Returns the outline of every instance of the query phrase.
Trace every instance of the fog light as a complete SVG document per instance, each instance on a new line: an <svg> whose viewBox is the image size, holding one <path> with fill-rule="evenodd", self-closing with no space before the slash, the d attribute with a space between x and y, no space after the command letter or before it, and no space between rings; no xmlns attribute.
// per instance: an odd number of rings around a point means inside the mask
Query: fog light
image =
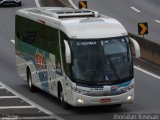
<svg viewBox="0 0 160 120"><path fill-rule="evenodd" d="M131 100L132 98L132 96L128 96L127 99L127 100Z"/></svg>
<svg viewBox="0 0 160 120"><path fill-rule="evenodd" d="M83 105L84 101L81 99L77 99L78 103L82 103Z"/></svg>

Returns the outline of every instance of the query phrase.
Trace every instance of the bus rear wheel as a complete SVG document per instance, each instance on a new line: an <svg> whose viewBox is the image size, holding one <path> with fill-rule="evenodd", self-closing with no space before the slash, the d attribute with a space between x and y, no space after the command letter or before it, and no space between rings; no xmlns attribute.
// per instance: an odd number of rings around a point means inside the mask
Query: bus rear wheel
<svg viewBox="0 0 160 120"><path fill-rule="evenodd" d="M32 78L30 70L27 69L27 79L29 88L31 92L35 92L36 91L36 87L34 86L32 82Z"/></svg>

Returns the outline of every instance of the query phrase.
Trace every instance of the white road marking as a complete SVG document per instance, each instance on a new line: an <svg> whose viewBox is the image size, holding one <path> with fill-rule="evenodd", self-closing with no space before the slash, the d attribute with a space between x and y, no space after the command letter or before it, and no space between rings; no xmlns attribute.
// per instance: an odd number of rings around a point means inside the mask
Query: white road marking
<svg viewBox="0 0 160 120"><path fill-rule="evenodd" d="M37 6L37 7L41 7L39 3L39 0L35 0L35 2Z"/></svg>
<svg viewBox="0 0 160 120"><path fill-rule="evenodd" d="M72 0L68 0L72 6L76 9L78 9L78 8L74 3Z"/></svg>
<svg viewBox="0 0 160 120"><path fill-rule="evenodd" d="M5 87L7 90L11 91L14 95L18 96L25 101L31 105L33 106L31 107L35 107L44 112L47 114L52 115L50 114L54 114L53 113L49 111L35 103L23 96L17 92L6 85L2 82L0 81L1 86Z"/></svg>
<svg viewBox="0 0 160 120"><path fill-rule="evenodd" d="M54 118L50 117L46 117L40 116L42 117L18 117L18 120L46 120L44 119L48 120L52 120Z"/></svg>
<svg viewBox="0 0 160 120"><path fill-rule="evenodd" d="M155 20L155 22L160 23L160 20Z"/></svg>
<svg viewBox="0 0 160 120"><path fill-rule="evenodd" d="M132 6L131 8L130 6L131 9L139 13L142 12L136 8Z"/></svg>
<svg viewBox="0 0 160 120"><path fill-rule="evenodd" d="M154 74L148 71L143 69L136 66L134 66L134 68L142 72L151 76L155 78L160 79L160 76Z"/></svg>
<svg viewBox="0 0 160 120"><path fill-rule="evenodd" d="M5 107L0 107L0 110L5 109L19 109L32 108L37 108L34 106L3 106Z"/></svg>
<svg viewBox="0 0 160 120"><path fill-rule="evenodd" d="M51 112L37 104L33 102L29 99L20 94L11 88L6 85L2 82L0 80L0 85L11 92L16 96L20 96L18 97L30 104L32 106L12 106L4 107L0 107L0 109L7 109L8 107L8 109L12 108L10 109L14 108L12 109L23 108L36 108L40 110L41 111L42 111L53 118L60 120L64 120L62 117L58 116L55 114Z"/></svg>
<svg viewBox="0 0 160 120"><path fill-rule="evenodd" d="M0 89L4 89L4 87L0 87Z"/></svg>
<svg viewBox="0 0 160 120"><path fill-rule="evenodd" d="M15 40L9 40L14 44L15 44Z"/></svg>
<svg viewBox="0 0 160 120"><path fill-rule="evenodd" d="M16 98L20 98L17 96L0 96L0 99L9 99Z"/></svg>

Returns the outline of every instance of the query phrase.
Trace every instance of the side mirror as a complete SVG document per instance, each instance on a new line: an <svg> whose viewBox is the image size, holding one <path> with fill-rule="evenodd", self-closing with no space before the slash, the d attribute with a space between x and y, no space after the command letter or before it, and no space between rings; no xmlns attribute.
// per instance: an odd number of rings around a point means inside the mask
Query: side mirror
<svg viewBox="0 0 160 120"><path fill-rule="evenodd" d="M69 45L67 41L65 40L64 39L65 49L65 55L66 63L70 64L71 62L71 53Z"/></svg>
<svg viewBox="0 0 160 120"><path fill-rule="evenodd" d="M134 47L135 51L135 56L136 58L140 58L141 54L140 49L140 47L137 41L134 39L130 37L129 37Z"/></svg>

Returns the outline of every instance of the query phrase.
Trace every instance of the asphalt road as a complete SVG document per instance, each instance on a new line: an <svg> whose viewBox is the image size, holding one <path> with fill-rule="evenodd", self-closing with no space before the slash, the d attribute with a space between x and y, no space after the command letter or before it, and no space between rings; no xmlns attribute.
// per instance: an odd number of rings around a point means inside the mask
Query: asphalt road
<svg viewBox="0 0 160 120"><path fill-rule="evenodd" d="M46 109L65 119L70 120L94 120L101 119L99 120L113 119L115 115L122 113L123 114L133 114L140 113L138 114L147 113L155 113L153 114L159 113L160 115L160 98L159 94L160 88L160 79L152 76L140 71L135 69L135 79L136 83L135 96L135 101L132 105L128 104L124 105L120 108L115 108L107 106L99 107L76 108L71 108L73 109L67 110L63 109L57 99L41 91L40 91L36 93L31 93L28 89L27 83L26 83L18 76L16 71L14 45L10 40L15 38L14 37L14 17L16 10L21 8L15 7L6 7L4 8L0 8L0 81L1 81L22 95L41 106ZM35 6L35 4L34 0L22 0L23 4L23 7L30 7ZM98 9L102 9L102 7L106 8L104 3L104 5ZM99 1L95 1L96 4ZM152 69L148 66L151 71ZM89 5L94 5L93 3ZM5 102L3 105L6 104ZM112 1L109 2L112 3ZM118 2L117 5L118 7Z"/></svg>
<svg viewBox="0 0 160 120"><path fill-rule="evenodd" d="M88 8L91 9L97 10L102 14L118 19L127 29L128 32L138 35L138 25L136 24L143 22L147 22L149 27L149 34L144 36L146 38L160 44L160 13L159 15L160 9L160 1L158 0L103 0L97 1L99 0L87 0L88 2ZM73 0L73 1L78 7L78 1L80 0Z"/></svg>

